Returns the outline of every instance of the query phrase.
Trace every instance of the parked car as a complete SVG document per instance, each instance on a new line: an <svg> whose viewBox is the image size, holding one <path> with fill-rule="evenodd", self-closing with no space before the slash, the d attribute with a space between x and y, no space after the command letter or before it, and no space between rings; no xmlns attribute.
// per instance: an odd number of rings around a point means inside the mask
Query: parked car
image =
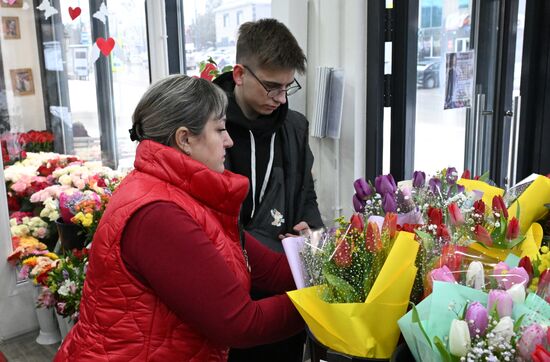
<svg viewBox="0 0 550 362"><path fill-rule="evenodd" d="M435 88L440 86L440 67L441 61L439 58L433 59L434 58L420 61L417 64L417 87L422 88Z"/></svg>

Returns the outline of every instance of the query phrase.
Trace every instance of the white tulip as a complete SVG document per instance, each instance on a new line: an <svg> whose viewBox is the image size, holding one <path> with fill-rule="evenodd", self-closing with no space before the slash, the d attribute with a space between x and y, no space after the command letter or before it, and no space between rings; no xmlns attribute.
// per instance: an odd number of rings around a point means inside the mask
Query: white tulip
<svg viewBox="0 0 550 362"><path fill-rule="evenodd" d="M525 288L523 284L514 284L512 287L507 290L507 293L511 296L514 303L516 303L520 304L524 303L526 297L526 293Z"/></svg>
<svg viewBox="0 0 550 362"><path fill-rule="evenodd" d="M484 271L483 264L478 261L474 261L469 264L466 276L466 285L479 290L483 288L484 284Z"/></svg>
<svg viewBox="0 0 550 362"><path fill-rule="evenodd" d="M454 319L451 324L449 335L449 347L450 353L456 356L461 357L466 356L470 348L471 340L467 322L463 320Z"/></svg>
<svg viewBox="0 0 550 362"><path fill-rule="evenodd" d="M504 316L506 317L502 317L498 323L492 331L492 336L488 336L489 343L494 345L498 344L502 340L509 342L514 335L514 321L508 316Z"/></svg>

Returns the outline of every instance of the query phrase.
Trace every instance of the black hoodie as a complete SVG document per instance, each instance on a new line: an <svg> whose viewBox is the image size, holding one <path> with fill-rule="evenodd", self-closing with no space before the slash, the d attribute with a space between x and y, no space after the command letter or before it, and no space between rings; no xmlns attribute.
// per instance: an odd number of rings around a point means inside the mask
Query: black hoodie
<svg viewBox="0 0 550 362"><path fill-rule="evenodd" d="M241 212L241 220L246 230L273 250L282 251L282 246L277 235L292 231L292 227L301 221L305 221L312 227L322 226L311 175L313 159L308 142L307 120L300 113L288 109L288 103L283 104L271 114L252 120L246 118L235 99L234 92L235 85L232 73L228 72L215 79L214 83L218 85L227 93L228 103L226 127L234 142L234 146L226 151L226 168L233 172L246 176L251 180L249 193L243 204ZM268 182L264 185L266 171L269 175ZM255 164L255 173L252 169L251 164ZM251 182L256 179L254 188Z"/></svg>

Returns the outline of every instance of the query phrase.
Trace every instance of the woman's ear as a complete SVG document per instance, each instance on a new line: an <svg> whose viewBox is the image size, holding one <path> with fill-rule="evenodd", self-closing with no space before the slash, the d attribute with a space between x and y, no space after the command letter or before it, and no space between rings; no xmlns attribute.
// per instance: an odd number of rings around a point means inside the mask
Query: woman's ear
<svg viewBox="0 0 550 362"><path fill-rule="evenodd" d="M187 155L191 155L191 147L189 143L189 138L192 134L191 133L187 127L180 127L176 130L174 138L175 146Z"/></svg>
<svg viewBox="0 0 550 362"><path fill-rule="evenodd" d="M243 65L239 64L235 64L233 68L233 78L236 85L242 85L243 83L244 68Z"/></svg>

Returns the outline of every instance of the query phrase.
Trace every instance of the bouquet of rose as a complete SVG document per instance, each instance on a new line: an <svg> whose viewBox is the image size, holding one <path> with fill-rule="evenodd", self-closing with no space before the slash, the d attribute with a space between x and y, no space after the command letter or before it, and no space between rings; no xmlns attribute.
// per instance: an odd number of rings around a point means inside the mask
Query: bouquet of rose
<svg viewBox="0 0 550 362"><path fill-rule="evenodd" d="M79 191L75 191L69 194L64 192L60 194L59 202L61 219L66 224L72 223L80 226L85 237L84 245L88 245L92 240L98 225L112 194L111 188L103 188L99 194L91 190Z"/></svg>
<svg viewBox="0 0 550 362"><path fill-rule="evenodd" d="M35 284L40 283L40 277L51 268L58 258L56 254L50 252L45 244L40 242L36 238L27 235L22 237L14 236L12 238L12 242L14 245L14 251L8 256L7 261L14 266L18 264L21 268L18 275L19 279L23 279L32 278Z"/></svg>
<svg viewBox="0 0 550 362"><path fill-rule="evenodd" d="M491 361L536 360L540 354L547 355L546 327L550 321L550 306L532 293L526 299L524 294L500 290L492 290L487 293L458 284L435 281L433 293L398 321L399 326L408 345L417 361Z"/></svg>
<svg viewBox="0 0 550 362"><path fill-rule="evenodd" d="M27 157L27 152L52 152L53 148L54 134L48 131L38 131L32 130L25 133L5 133L0 136L0 141L2 152L4 166L10 165Z"/></svg>
<svg viewBox="0 0 550 362"><path fill-rule="evenodd" d="M71 252L67 252L56 264L55 267L48 271L47 275L42 281L43 288L38 298L38 307L49 307L53 306L58 314L64 317L70 317L73 321L77 321L79 316L79 309L88 261L88 248L80 250L75 249Z"/></svg>
<svg viewBox="0 0 550 362"><path fill-rule="evenodd" d="M418 245L412 234L405 232L396 233L396 214L388 213L381 228L374 222L365 224L360 214L355 214L349 222L338 218L338 226L324 235L321 243L315 243L310 240L287 238L282 242L298 286L307 285L311 287L289 292L289 296L305 320L313 334L320 342L336 351L359 357L389 358L396 346L399 335L396 320L405 313L416 271L414 264Z"/></svg>
<svg viewBox="0 0 550 362"><path fill-rule="evenodd" d="M223 73L232 71L234 66L227 65L220 69L217 64L212 57L208 57L207 61L201 61L199 64L200 78L205 79L209 81L212 81Z"/></svg>
<svg viewBox="0 0 550 362"><path fill-rule="evenodd" d="M38 131L32 130L25 133L18 134L18 141L22 148L27 152L53 152L53 148L54 136L52 132L46 131Z"/></svg>

